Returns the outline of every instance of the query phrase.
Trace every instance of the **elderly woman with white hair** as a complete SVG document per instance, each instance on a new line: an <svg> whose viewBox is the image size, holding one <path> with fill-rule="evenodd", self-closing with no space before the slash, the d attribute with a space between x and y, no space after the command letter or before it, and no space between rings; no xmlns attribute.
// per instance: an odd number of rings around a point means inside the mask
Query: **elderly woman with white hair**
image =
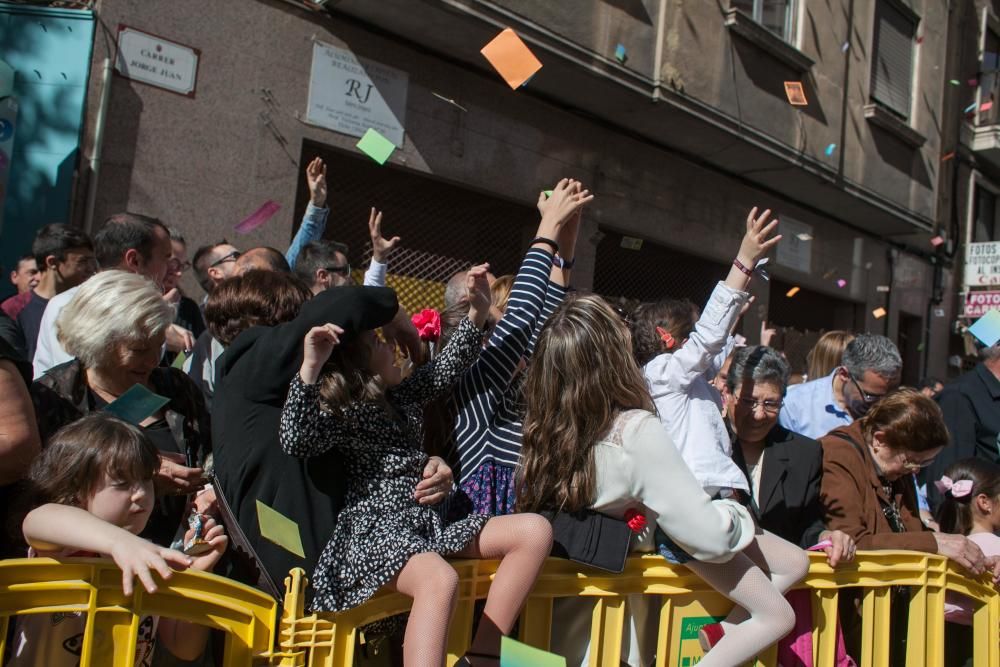
<svg viewBox="0 0 1000 667"><path fill-rule="evenodd" d="M155 479L158 501L143 536L161 544L170 544L183 518L186 495L204 486L203 464L211 449L211 431L208 413L198 387L181 370L159 366L167 329L174 319L173 307L165 301L156 285L140 275L118 270L99 272L83 284L61 313L56 323L58 337L64 348L75 359L52 368L32 385L32 396L43 444L59 428L92 412L102 410L137 385L170 400L167 404L141 419L139 425L159 449L161 462Z"/></svg>

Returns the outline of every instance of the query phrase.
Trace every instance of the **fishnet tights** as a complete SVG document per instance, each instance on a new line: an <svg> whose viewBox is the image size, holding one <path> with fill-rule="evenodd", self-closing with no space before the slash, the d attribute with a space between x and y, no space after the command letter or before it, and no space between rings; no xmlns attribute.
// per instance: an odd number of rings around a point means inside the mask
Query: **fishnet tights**
<svg viewBox="0 0 1000 667"><path fill-rule="evenodd" d="M500 637L509 633L551 548L552 535L550 523L539 515L519 514L491 518L473 544L457 555L468 558L501 559L487 597L484 613L470 647L470 652L494 656L499 655ZM437 553L422 553L411 558L396 577L395 585L396 590L414 599L404 638L404 666L409 667L441 667L444 663L448 630L456 600L458 581L457 572ZM484 662L473 659L473 664L489 664Z"/></svg>
<svg viewBox="0 0 1000 667"><path fill-rule="evenodd" d="M782 594L806 576L808 559L804 551L795 545L765 531L760 535L742 552L726 563L708 563L693 561L684 564L706 582L737 605L722 623L726 635L699 661L699 667L733 666L747 662L790 632L794 626L795 618L793 610Z"/></svg>

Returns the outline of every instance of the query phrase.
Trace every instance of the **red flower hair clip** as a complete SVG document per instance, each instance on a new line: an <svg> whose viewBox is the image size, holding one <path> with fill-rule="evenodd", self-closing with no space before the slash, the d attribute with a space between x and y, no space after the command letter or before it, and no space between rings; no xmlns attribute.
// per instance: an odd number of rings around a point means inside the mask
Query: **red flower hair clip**
<svg viewBox="0 0 1000 667"><path fill-rule="evenodd" d="M666 330L661 327L657 326L656 329L657 334L659 335L665 346L668 350L673 348L675 344L675 340L670 332Z"/></svg>
<svg viewBox="0 0 1000 667"><path fill-rule="evenodd" d="M441 321L439 313L435 310L431 309L425 309L412 315L411 320L417 330L419 337L422 341L434 343L439 340L441 333Z"/></svg>
<svg viewBox="0 0 1000 667"><path fill-rule="evenodd" d="M644 515L634 508L630 508L625 513L624 517L628 526L633 532L638 533L642 532L645 528L647 524L647 520Z"/></svg>

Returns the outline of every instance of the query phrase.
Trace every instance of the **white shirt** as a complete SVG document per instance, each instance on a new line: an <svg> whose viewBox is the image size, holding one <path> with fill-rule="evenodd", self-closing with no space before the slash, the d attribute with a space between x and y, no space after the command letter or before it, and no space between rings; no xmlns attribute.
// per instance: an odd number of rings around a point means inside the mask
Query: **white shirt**
<svg viewBox="0 0 1000 667"><path fill-rule="evenodd" d="M745 475L732 460L732 445L721 415L721 396L710 383L717 373L724 353L734 345L729 333L748 298L748 293L734 290L720 282L713 291L703 312L688 340L675 353L662 353L647 363L643 370L660 418L688 467L704 488L714 491L726 487L750 491Z"/></svg>
<svg viewBox="0 0 1000 667"><path fill-rule="evenodd" d="M654 414L634 409L619 416L609 435L595 446L596 499L591 508L616 518L623 518L630 508L641 512L647 519L646 527L634 537L632 552L650 552L654 550L654 533L657 526L694 558L709 562L726 562L754 539L755 525L745 506L729 500L711 500L688 470L672 440ZM567 665L587 665L589 633L594 603L582 597L555 601L552 629L552 651L567 657ZM631 594L627 599L627 615L623 630L622 660L630 665L649 665L655 650L657 611L651 607L654 598Z"/></svg>
<svg viewBox="0 0 1000 667"><path fill-rule="evenodd" d="M40 324L35 355L33 360L34 380L38 379L49 369L73 359L63 348L57 337L55 323L62 310L79 290L79 285L56 295L48 302Z"/></svg>

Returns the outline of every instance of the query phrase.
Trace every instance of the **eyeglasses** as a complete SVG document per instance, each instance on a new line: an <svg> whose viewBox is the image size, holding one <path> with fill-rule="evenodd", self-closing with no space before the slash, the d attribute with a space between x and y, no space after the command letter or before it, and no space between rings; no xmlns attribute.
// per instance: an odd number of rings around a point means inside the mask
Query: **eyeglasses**
<svg viewBox="0 0 1000 667"><path fill-rule="evenodd" d="M173 272L184 272L191 268L191 263L188 261L182 262L176 259L171 259L168 263L168 269Z"/></svg>
<svg viewBox="0 0 1000 667"><path fill-rule="evenodd" d="M899 456L902 458L904 467L909 470L916 471L926 468L932 464L935 458L934 456L926 460L918 462L911 462L905 452L900 452Z"/></svg>
<svg viewBox="0 0 1000 667"><path fill-rule="evenodd" d="M348 264L340 266L324 267L326 271L334 273L339 273L345 275L349 275L351 272L351 266Z"/></svg>
<svg viewBox="0 0 1000 667"><path fill-rule="evenodd" d="M229 262L234 262L238 260L241 255L241 252L237 250L234 250L209 265L209 268L213 268L221 264Z"/></svg>
<svg viewBox="0 0 1000 667"><path fill-rule="evenodd" d="M778 413L783 404L783 401L765 400L760 400L750 397L740 397L738 400L744 407L751 411L755 411L758 407L762 407L765 413L773 415Z"/></svg>
<svg viewBox="0 0 1000 667"><path fill-rule="evenodd" d="M858 391L865 403L870 405L880 400L884 397L884 394L871 394L863 390L855 378L848 371L848 376Z"/></svg>

